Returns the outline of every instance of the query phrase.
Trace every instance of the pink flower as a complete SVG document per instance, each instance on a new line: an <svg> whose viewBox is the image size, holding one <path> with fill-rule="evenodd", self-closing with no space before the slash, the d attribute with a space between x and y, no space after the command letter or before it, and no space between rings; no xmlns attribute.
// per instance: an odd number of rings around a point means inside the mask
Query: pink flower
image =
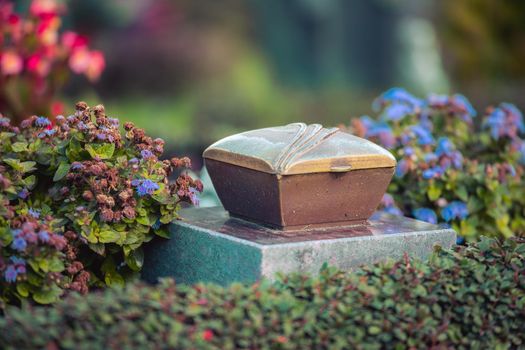
<svg viewBox="0 0 525 350"><path fill-rule="evenodd" d="M36 54L31 56L30 56L27 61L27 67L28 71L32 72L41 77L43 77L47 76L50 70L50 62L42 57L41 55Z"/></svg>
<svg viewBox="0 0 525 350"><path fill-rule="evenodd" d="M57 116L62 115L64 112L65 108L63 103L59 101L54 101L51 106L51 111L52 115Z"/></svg>
<svg viewBox="0 0 525 350"><path fill-rule="evenodd" d="M38 24L37 31L37 36L40 42L44 45L55 45L58 40L58 30L60 26L61 22L59 17L54 16L48 17L44 19Z"/></svg>
<svg viewBox="0 0 525 350"><path fill-rule="evenodd" d="M81 49L74 50L71 55L69 59L69 65L72 71L77 74L82 74L86 72L89 66L90 57L91 57L89 50L86 48L79 48Z"/></svg>
<svg viewBox="0 0 525 350"><path fill-rule="evenodd" d="M23 67L23 62L21 57L13 50L9 50L4 52L1 56L0 60L0 64L1 70L4 75L14 75L18 74L22 71Z"/></svg>
<svg viewBox="0 0 525 350"><path fill-rule="evenodd" d="M99 77L105 67L105 60L102 52L98 51L90 51L86 48L79 48L81 49L74 50L69 60L69 65L73 72L80 74L85 74L90 81L96 81Z"/></svg>
<svg viewBox="0 0 525 350"><path fill-rule="evenodd" d="M214 334L212 330L207 329L202 332L202 339L208 342L214 339Z"/></svg>
<svg viewBox="0 0 525 350"><path fill-rule="evenodd" d="M78 34L72 31L67 31L62 34L62 38L61 40L64 47L70 51L77 50L75 49L83 48L87 47L88 41L87 37Z"/></svg>
<svg viewBox="0 0 525 350"><path fill-rule="evenodd" d="M94 81L98 80L101 74L105 67L105 59L103 53L100 51L91 51L90 56L90 62L87 70L85 74L87 74L86 75L90 81Z"/></svg>
<svg viewBox="0 0 525 350"><path fill-rule="evenodd" d="M30 6L30 12L33 16L40 17L44 17L53 16L58 14L60 10L60 5L54 0L33 0Z"/></svg>

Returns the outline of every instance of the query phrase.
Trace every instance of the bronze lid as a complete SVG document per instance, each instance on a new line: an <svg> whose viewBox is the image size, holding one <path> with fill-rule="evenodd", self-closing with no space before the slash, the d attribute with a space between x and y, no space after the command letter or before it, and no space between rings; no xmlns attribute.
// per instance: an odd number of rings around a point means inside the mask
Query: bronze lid
<svg viewBox="0 0 525 350"><path fill-rule="evenodd" d="M344 172L361 169L392 167L396 166L396 160L390 152L369 141L341 131L337 128L325 128L318 124L293 123L285 126L273 127L249 131L227 137L218 141L207 148L204 152L203 157L272 174L287 175L327 172Z"/></svg>

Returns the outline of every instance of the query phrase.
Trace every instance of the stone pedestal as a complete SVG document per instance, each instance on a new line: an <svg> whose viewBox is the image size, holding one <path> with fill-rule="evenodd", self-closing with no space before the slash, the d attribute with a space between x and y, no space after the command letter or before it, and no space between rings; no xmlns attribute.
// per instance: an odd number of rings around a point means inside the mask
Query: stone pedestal
<svg viewBox="0 0 525 350"><path fill-rule="evenodd" d="M231 218L222 207L183 209L180 214L183 219L170 224L170 240L158 238L146 246L142 278L153 283L160 277L174 277L178 283L214 282L223 285L235 282L254 282L262 277L273 278L276 273L304 272L317 274L324 263L346 270L360 266L390 259L400 259L406 251L410 256L424 259L432 252L433 246L437 244L448 248L456 243L456 234L454 230L403 217L398 217L378 212L369 220L368 224L343 227L307 229L295 231L281 231L268 228L236 218Z"/></svg>

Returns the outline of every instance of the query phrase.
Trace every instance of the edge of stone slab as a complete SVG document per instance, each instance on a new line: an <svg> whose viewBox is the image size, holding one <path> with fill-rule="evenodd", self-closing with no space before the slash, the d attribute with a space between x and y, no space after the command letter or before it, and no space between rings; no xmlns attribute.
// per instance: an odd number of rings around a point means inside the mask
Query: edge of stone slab
<svg viewBox="0 0 525 350"><path fill-rule="evenodd" d="M171 227L179 225L206 233L214 236L219 237L242 244L249 245L264 250L285 246L290 247L298 247L311 244L311 241L295 242L280 243L268 245L257 243L251 241L215 231L182 221L175 221L170 224L170 233L173 228ZM448 234L452 233L455 239L457 238L457 234L454 229L437 226L435 230L431 230L407 232L397 232L392 234L349 237L326 239L317 242L328 244L338 242L358 241L367 240L379 240L403 237L408 237L422 235L429 233L437 234L442 233Z"/></svg>

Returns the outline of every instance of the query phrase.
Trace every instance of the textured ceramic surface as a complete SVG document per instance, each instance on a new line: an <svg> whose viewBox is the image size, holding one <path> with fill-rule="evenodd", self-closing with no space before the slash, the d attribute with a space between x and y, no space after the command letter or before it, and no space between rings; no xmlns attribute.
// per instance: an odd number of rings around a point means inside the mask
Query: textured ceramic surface
<svg viewBox="0 0 525 350"><path fill-rule="evenodd" d="M183 209L180 214L185 220L172 223L170 227L171 240L157 238L145 247L145 256L143 278L153 283L160 277L172 276L180 283L213 282L225 285L234 282L254 282L262 277L274 278L276 272L304 272L317 274L324 263L346 270L365 264L369 264L390 259L400 259L406 252L410 256L424 259L432 252L434 245L438 244L447 248L453 246L456 240L456 233L451 229L411 219L383 214L376 214L364 225L283 232L231 217L222 207Z"/></svg>
<svg viewBox="0 0 525 350"><path fill-rule="evenodd" d="M388 167L394 167L396 163L395 159L388 151L369 141L341 131L337 128L325 128L318 124L307 125L303 123L295 123L290 125L253 130L230 136L216 142L205 150L203 157L263 172L280 175L288 175L327 172L345 172L360 169Z"/></svg>

